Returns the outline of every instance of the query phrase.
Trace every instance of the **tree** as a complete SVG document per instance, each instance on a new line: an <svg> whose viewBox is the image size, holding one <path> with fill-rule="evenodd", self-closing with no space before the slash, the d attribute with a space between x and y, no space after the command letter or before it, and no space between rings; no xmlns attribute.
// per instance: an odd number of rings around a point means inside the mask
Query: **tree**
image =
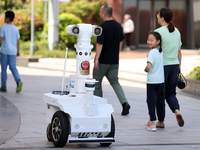
<svg viewBox="0 0 200 150"><path fill-rule="evenodd" d="M26 0L19 0L21 1L15 0L1 0L0 5L0 14L7 10L14 10L12 9L16 10L21 9L25 6L23 5L28 1Z"/></svg>

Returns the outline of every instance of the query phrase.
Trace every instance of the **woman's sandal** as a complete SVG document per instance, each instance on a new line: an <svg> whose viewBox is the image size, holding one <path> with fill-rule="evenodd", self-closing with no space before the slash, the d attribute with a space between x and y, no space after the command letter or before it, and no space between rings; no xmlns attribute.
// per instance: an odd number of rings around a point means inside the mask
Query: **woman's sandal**
<svg viewBox="0 0 200 150"><path fill-rule="evenodd" d="M177 122L180 127L184 126L184 122L183 118L181 114L177 114L179 115L176 115Z"/></svg>
<svg viewBox="0 0 200 150"><path fill-rule="evenodd" d="M152 132L156 132L156 125L154 124L155 125L151 125L146 128L147 130Z"/></svg>
<svg viewBox="0 0 200 150"><path fill-rule="evenodd" d="M151 124L151 122L149 120L146 125L145 123L145 129L147 129Z"/></svg>
<svg viewBox="0 0 200 150"><path fill-rule="evenodd" d="M156 124L156 128L165 128L165 126L164 122L158 121Z"/></svg>

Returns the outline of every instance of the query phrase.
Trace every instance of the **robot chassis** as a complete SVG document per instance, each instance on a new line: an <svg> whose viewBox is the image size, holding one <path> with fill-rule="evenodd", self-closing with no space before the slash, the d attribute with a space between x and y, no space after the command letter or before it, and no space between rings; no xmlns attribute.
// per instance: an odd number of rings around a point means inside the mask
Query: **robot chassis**
<svg viewBox="0 0 200 150"><path fill-rule="evenodd" d="M67 26L66 31L68 34L77 36L77 43L75 44L76 52L76 57L77 61L76 66L76 75L70 75L69 80L69 91L63 91L65 76L65 70L67 55L67 47L66 50L65 63L64 67L62 87L61 91L54 91L51 93L46 93L43 95L43 99L47 105L46 110L46 120L48 124L46 132L48 141L52 141L55 147L61 147L65 146L67 142L70 143L87 143L94 142L99 143L103 146L109 146L114 142L115 128L114 118L112 117L112 113L114 110L111 104L108 104L105 98L98 97L93 95L95 82L99 82L94 79L89 78L90 69L91 49L94 47L91 44L91 39L92 35L96 36L100 36L102 32L102 28L100 26L96 26L89 24L79 24L75 25L71 25Z"/></svg>

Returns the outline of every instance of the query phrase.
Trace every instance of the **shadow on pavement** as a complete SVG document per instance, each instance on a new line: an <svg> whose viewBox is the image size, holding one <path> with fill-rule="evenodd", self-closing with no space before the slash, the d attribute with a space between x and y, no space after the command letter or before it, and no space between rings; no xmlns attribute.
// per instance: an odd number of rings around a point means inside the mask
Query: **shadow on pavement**
<svg viewBox="0 0 200 150"><path fill-rule="evenodd" d="M17 132L19 130L20 124L20 115L18 110L11 102L7 100L2 96L0 94L0 145L4 143L8 140L12 138Z"/></svg>

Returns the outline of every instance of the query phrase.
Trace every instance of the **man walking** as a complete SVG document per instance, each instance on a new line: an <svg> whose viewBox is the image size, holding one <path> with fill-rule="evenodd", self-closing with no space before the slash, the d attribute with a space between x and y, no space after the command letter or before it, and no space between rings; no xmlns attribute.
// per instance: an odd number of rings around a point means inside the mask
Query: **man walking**
<svg viewBox="0 0 200 150"><path fill-rule="evenodd" d="M108 5L103 5L105 6L102 6L99 13L100 17L104 22L100 25L103 29L102 33L98 38L97 36L96 53L93 72L93 78L100 82L95 83L95 88L94 95L102 97L103 96L102 87L102 80L104 76L106 76L110 84L113 88L123 108L121 115L125 115L129 114L130 105L129 105L122 88L118 81L119 56L119 52L122 46L123 39L124 39L122 26L112 18L112 7Z"/></svg>

